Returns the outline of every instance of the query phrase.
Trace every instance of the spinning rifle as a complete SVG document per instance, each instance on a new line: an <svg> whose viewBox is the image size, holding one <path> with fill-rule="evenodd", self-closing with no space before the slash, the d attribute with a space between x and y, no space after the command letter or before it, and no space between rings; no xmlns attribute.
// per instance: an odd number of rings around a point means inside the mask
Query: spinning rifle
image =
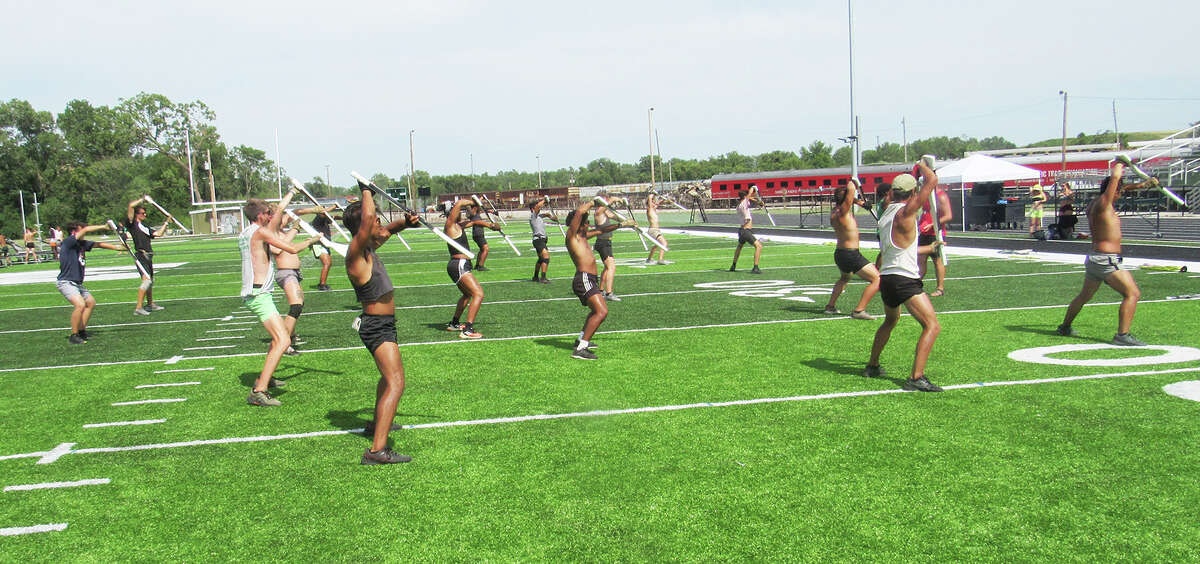
<svg viewBox="0 0 1200 564"><path fill-rule="evenodd" d="M290 179L295 188L302 193L316 206L323 207L311 193L305 188L303 184L298 181L294 178ZM326 211L321 212L327 217L338 231L346 240L350 240L351 238L331 215Z"/></svg>
<svg viewBox="0 0 1200 564"><path fill-rule="evenodd" d="M1130 169L1139 177L1144 180L1150 181L1168 197L1181 206L1187 206L1186 202L1172 191L1160 184L1157 180L1146 173L1139 167L1133 163L1128 155L1120 154L1114 160L1123 164Z"/></svg>
<svg viewBox="0 0 1200 564"><path fill-rule="evenodd" d="M760 200L762 205L762 209L767 216L772 226L776 226L776 223L768 209L765 200ZM754 187L754 196L760 196L760 194L757 188L758 187Z"/></svg>
<svg viewBox="0 0 1200 564"><path fill-rule="evenodd" d="M636 226L636 219L635 214L631 208L628 199L623 199L626 208L630 218L634 221ZM646 241L648 234L643 234L640 230L638 231L639 239L643 246L644 250L649 250Z"/></svg>
<svg viewBox="0 0 1200 564"><path fill-rule="evenodd" d="M179 228L183 229L186 233L191 234L191 230L186 227L177 219L156 202L148 195L144 195L144 200L150 203L162 213L172 220Z"/></svg>
<svg viewBox="0 0 1200 564"><path fill-rule="evenodd" d="M500 221L502 225L507 226L507 223L502 216L497 208L486 195L482 195L483 200L491 209L491 213L495 215ZM481 208L483 207L481 204Z"/></svg>
<svg viewBox="0 0 1200 564"><path fill-rule="evenodd" d="M367 187L380 196L389 201L392 205L408 214L416 216L421 224L423 226L457 250L473 261L476 255L440 230L433 227L429 224L418 214L409 209L374 183L368 180L352 170L351 174L356 180L360 186Z"/></svg>
<svg viewBox="0 0 1200 564"><path fill-rule="evenodd" d="M602 197L598 196L594 199L597 205L608 207L613 214L622 222L626 220L619 212L609 206L609 204ZM649 238L650 242L664 251L669 251L669 249L658 241L656 239L650 238L646 235L640 227L635 224L632 227L640 236Z"/></svg>
<svg viewBox="0 0 1200 564"><path fill-rule="evenodd" d="M518 257L522 255L515 244L508 235L504 233L501 229L497 229L498 232L513 250ZM481 202L479 197L472 195L471 197L472 201L478 205L491 220L493 216Z"/></svg>
<svg viewBox="0 0 1200 564"><path fill-rule="evenodd" d="M318 237L322 245L326 246L344 257L348 251L348 244L332 242L308 223L290 210L285 210L286 214L298 223L302 229L312 237Z"/></svg>
<svg viewBox="0 0 1200 564"><path fill-rule="evenodd" d="M118 235L122 246L133 261L140 275L144 277L150 277L149 273L144 268L138 260L132 249L129 246L126 233L118 228L116 224L113 220L109 219L107 222L107 226Z"/></svg>

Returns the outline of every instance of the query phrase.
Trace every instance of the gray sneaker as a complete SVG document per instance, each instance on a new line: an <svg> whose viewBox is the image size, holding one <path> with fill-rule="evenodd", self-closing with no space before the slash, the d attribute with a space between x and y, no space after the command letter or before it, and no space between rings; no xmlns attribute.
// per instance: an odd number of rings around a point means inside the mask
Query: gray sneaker
<svg viewBox="0 0 1200 564"><path fill-rule="evenodd" d="M923 375L916 379L910 379L906 380L903 386L904 390L912 391L931 392L943 392L942 388L933 384Z"/></svg>
<svg viewBox="0 0 1200 564"><path fill-rule="evenodd" d="M861 311L854 311L850 316L851 318L861 320L873 320L876 318L863 310Z"/></svg>
<svg viewBox="0 0 1200 564"><path fill-rule="evenodd" d="M886 370L879 366L875 366L867 365L863 373L863 377L870 378L875 378L880 377L886 374Z"/></svg>
<svg viewBox="0 0 1200 564"><path fill-rule="evenodd" d="M269 381L268 387L273 388L279 388L286 387L287 383L286 381L281 380L271 377Z"/></svg>
<svg viewBox="0 0 1200 564"><path fill-rule="evenodd" d="M1056 330L1057 334L1061 336L1076 337L1078 336L1078 333L1073 330L1071 326L1067 325L1059 325Z"/></svg>
<svg viewBox="0 0 1200 564"><path fill-rule="evenodd" d="M281 402L279 400L275 399L266 391L253 391L253 389L247 399L247 403L250 405L263 406L281 406Z"/></svg>
<svg viewBox="0 0 1200 564"><path fill-rule="evenodd" d="M838 311L835 306L833 307L828 306L824 308L823 313L829 315L839 315L841 311Z"/></svg>
<svg viewBox="0 0 1200 564"><path fill-rule="evenodd" d="M596 360L597 358L595 354L590 351L586 349L575 349L571 356L576 359L589 360Z"/></svg>
<svg viewBox="0 0 1200 564"><path fill-rule="evenodd" d="M661 260L660 260L655 263L658 265L668 265L673 264L673 261Z"/></svg>
<svg viewBox="0 0 1200 564"><path fill-rule="evenodd" d="M298 356L301 354L298 350L291 346L290 346L283 352L284 356Z"/></svg>
<svg viewBox="0 0 1200 564"><path fill-rule="evenodd" d="M137 309L133 310L133 314L138 315L145 316L149 316L150 314L149 312L142 308L135 308Z"/></svg>
<svg viewBox="0 0 1200 564"><path fill-rule="evenodd" d="M1125 333L1123 334L1116 334L1112 341L1112 345L1125 346L1147 346L1147 344L1135 338L1129 333Z"/></svg>
<svg viewBox="0 0 1200 564"><path fill-rule="evenodd" d="M165 307L158 305L154 303L150 303L152 304L148 304L148 309L151 311L158 311L163 310L166 308Z"/></svg>
<svg viewBox="0 0 1200 564"><path fill-rule="evenodd" d="M365 450L360 461L361 465L375 465L386 464L405 463L409 462L413 459L409 456L396 453L389 448L385 448L377 452L372 452L369 448Z"/></svg>
<svg viewBox="0 0 1200 564"><path fill-rule="evenodd" d="M762 272L759 267L756 265L749 271L753 274L762 274Z"/></svg>

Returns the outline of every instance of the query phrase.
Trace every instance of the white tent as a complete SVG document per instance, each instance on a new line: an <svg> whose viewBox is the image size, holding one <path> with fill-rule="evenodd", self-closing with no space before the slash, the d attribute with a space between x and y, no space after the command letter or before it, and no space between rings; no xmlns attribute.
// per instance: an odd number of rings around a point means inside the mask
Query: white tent
<svg viewBox="0 0 1200 564"><path fill-rule="evenodd" d="M967 230L966 211L966 198L965 185L969 183L996 182L1015 180L1037 180L1041 178L1041 172L1035 169L988 156L975 154L960 160L951 162L936 169L940 185L957 184L963 193L962 202L963 231Z"/></svg>

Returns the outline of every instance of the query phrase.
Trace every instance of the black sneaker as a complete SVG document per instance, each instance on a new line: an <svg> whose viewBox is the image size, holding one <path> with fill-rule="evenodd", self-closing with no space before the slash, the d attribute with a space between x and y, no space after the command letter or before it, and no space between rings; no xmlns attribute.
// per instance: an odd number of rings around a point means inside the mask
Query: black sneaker
<svg viewBox="0 0 1200 564"><path fill-rule="evenodd" d="M537 282L539 282L543 284L549 284L552 282L547 278L542 278Z"/></svg>
<svg viewBox="0 0 1200 564"><path fill-rule="evenodd" d="M451 322L446 325L446 330L452 332L459 332L463 330L463 325L459 322Z"/></svg>
<svg viewBox="0 0 1200 564"><path fill-rule="evenodd" d="M589 360L596 360L597 358L595 354L588 350L584 349L575 349L571 356L576 359Z"/></svg>
<svg viewBox="0 0 1200 564"><path fill-rule="evenodd" d="M735 272L736 270L736 264L732 266L731 266L729 270L731 272Z"/></svg>
<svg viewBox="0 0 1200 564"><path fill-rule="evenodd" d="M316 288L320 291L330 291L331 287L329 285L325 284L319 284Z"/></svg>
<svg viewBox="0 0 1200 564"><path fill-rule="evenodd" d="M1145 346L1147 344L1133 337L1130 333L1125 333L1123 334L1115 334L1111 344L1121 346Z"/></svg>
<svg viewBox="0 0 1200 564"><path fill-rule="evenodd" d="M932 383L923 375L916 379L910 379L906 380L903 386L904 390L912 391L933 392L943 392L942 388Z"/></svg>
<svg viewBox="0 0 1200 564"><path fill-rule="evenodd" d="M877 365L875 366L867 365L864 370L863 377L870 378L875 378L880 377L886 374L886 370L881 367Z"/></svg>
<svg viewBox="0 0 1200 564"><path fill-rule="evenodd" d="M86 341L90 339L93 335L89 332L86 330L82 330L78 333L80 337Z"/></svg>
<svg viewBox="0 0 1200 564"><path fill-rule="evenodd" d="M481 265L475 267L474 270L479 271L490 271L490 268Z"/></svg>
<svg viewBox="0 0 1200 564"><path fill-rule="evenodd" d="M753 274L762 274L762 272L759 267L755 265L750 272Z"/></svg>
<svg viewBox="0 0 1200 564"><path fill-rule="evenodd" d="M1061 336L1076 337L1079 335L1068 325L1059 325L1056 330L1057 334Z"/></svg>
<svg viewBox="0 0 1200 564"><path fill-rule="evenodd" d="M77 334L71 334L68 338L69 343L74 344L85 344L86 340L82 338Z"/></svg>
<svg viewBox="0 0 1200 564"><path fill-rule="evenodd" d="M374 421L369 421L364 427L363 433L366 435L373 435L376 427ZM393 423L389 428L390 431L394 431L401 430L402 426L399 424Z"/></svg>
<svg viewBox="0 0 1200 564"><path fill-rule="evenodd" d="M279 388L286 387L287 383L286 381L281 380L271 377L269 381L268 388Z"/></svg>
<svg viewBox="0 0 1200 564"><path fill-rule="evenodd" d="M409 462L413 459L409 456L396 453L389 448L385 448L377 452L372 452L369 448L365 450L360 461L361 465L373 465L386 464L405 463Z"/></svg>

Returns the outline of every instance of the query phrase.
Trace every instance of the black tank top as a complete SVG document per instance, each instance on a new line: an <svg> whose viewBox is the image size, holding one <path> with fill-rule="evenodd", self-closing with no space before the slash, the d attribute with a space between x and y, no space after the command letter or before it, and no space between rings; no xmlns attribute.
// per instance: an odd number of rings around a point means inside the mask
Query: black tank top
<svg viewBox="0 0 1200 564"><path fill-rule="evenodd" d="M472 225L472 236L476 238L481 237L485 235L484 227L481 225ZM482 221L483 217L479 214L474 214L469 217L469 221Z"/></svg>
<svg viewBox="0 0 1200 564"><path fill-rule="evenodd" d="M454 239L457 242L464 248L468 248L468 237L464 231L460 236ZM447 244L448 251L452 257L457 254L462 255L462 252L451 245Z"/></svg>
<svg viewBox="0 0 1200 564"><path fill-rule="evenodd" d="M362 303L378 301L383 296L395 289L386 271L385 266L376 253L374 249L369 249L366 254L371 258L372 262L371 275L367 283L362 286L358 286L353 284L356 295L358 301Z"/></svg>

